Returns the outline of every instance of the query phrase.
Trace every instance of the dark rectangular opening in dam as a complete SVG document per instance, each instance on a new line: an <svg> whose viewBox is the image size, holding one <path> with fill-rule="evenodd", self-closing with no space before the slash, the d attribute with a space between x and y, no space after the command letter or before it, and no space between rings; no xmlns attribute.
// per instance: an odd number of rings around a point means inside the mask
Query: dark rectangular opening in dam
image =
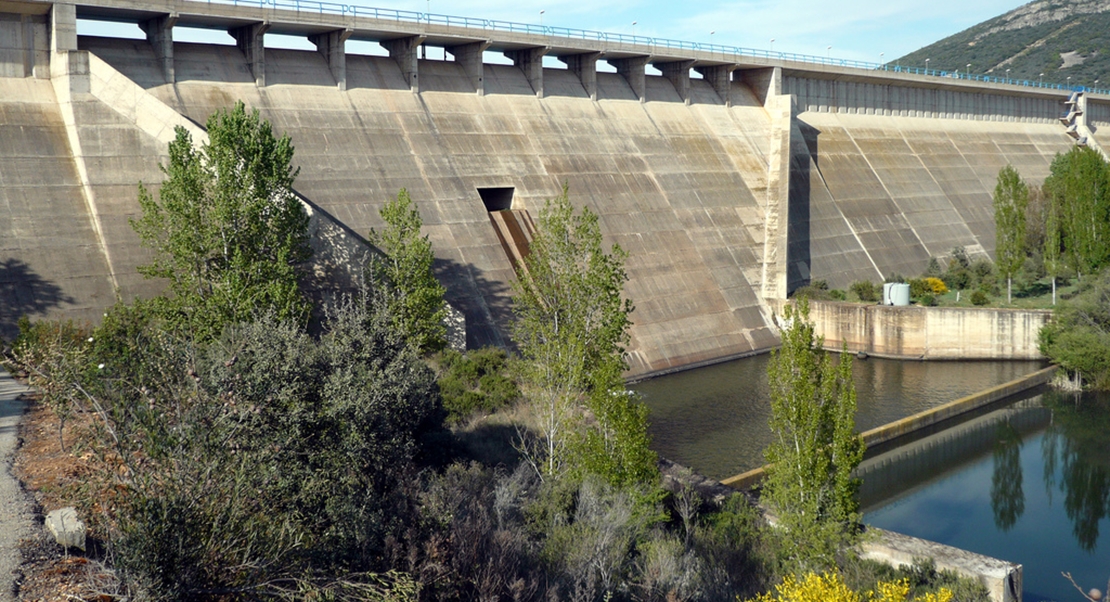
<svg viewBox="0 0 1110 602"><path fill-rule="evenodd" d="M490 187L486 188L476 188L479 194L487 211L491 212L508 210L512 209L512 202L515 188L511 187Z"/></svg>

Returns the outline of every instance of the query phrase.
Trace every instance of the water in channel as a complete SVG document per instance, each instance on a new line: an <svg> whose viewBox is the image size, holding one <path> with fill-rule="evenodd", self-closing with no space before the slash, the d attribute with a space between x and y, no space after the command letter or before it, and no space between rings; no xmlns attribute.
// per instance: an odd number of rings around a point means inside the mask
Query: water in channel
<svg viewBox="0 0 1110 602"><path fill-rule="evenodd" d="M865 461L859 470L864 481L861 493L865 523L1022 564L1024 602L1084 600L1061 573L1069 571L1085 591L1094 588L1106 591L1110 569L1110 395L1077 394L1049 391Z"/></svg>
<svg viewBox="0 0 1110 602"><path fill-rule="evenodd" d="M634 385L648 407L653 448L662 456L712 478L722 479L762 465L764 447L772 440L768 425L770 410L766 373L769 354L739 360L651 379ZM961 362L898 361L870 358L865 360L854 359L853 371L857 392L857 430L864 431L943 404L989 387L1004 383L1039 369L1043 364L1036 362L975 361Z"/></svg>

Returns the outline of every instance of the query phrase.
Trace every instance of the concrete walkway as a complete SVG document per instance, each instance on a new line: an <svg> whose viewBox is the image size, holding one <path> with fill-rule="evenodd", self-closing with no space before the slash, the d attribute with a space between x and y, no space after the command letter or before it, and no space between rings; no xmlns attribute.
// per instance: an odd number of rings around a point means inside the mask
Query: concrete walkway
<svg viewBox="0 0 1110 602"><path fill-rule="evenodd" d="M18 429L26 404L17 398L28 389L16 381L4 370L0 368L0 602L14 602L13 585L22 560L18 546L21 539L31 535L32 524L26 499L18 481L13 474L12 469L18 438Z"/></svg>

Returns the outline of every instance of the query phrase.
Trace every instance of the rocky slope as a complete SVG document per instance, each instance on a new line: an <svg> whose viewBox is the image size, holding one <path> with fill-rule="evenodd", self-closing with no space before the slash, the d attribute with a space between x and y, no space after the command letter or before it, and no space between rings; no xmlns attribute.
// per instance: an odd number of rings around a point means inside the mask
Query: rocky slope
<svg viewBox="0 0 1110 602"><path fill-rule="evenodd" d="M906 66L924 66L926 58L930 59L929 68L966 72L969 63L972 73L984 73L1011 78L1066 83L1087 86L1110 87L1110 0L1037 0L909 54L894 62Z"/></svg>

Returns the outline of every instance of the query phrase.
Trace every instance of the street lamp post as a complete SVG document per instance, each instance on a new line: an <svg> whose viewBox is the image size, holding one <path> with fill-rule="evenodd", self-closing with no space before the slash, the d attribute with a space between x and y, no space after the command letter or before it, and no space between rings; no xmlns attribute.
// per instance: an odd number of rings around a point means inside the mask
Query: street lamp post
<svg viewBox="0 0 1110 602"><path fill-rule="evenodd" d="M770 52L774 53L773 47L775 40L776 39L772 38L770 40Z"/></svg>
<svg viewBox="0 0 1110 602"><path fill-rule="evenodd" d="M633 21L632 24L632 35L634 39L635 37L635 33L637 22L638 21Z"/></svg>
<svg viewBox="0 0 1110 602"><path fill-rule="evenodd" d="M1010 77L1010 73L1011 69L1007 68L1006 71L1006 77L1007 83L1012 83Z"/></svg>
<svg viewBox="0 0 1110 602"><path fill-rule="evenodd" d="M827 47L827 59L831 61L831 50L832 46L830 45L828 46Z"/></svg>
<svg viewBox="0 0 1110 602"><path fill-rule="evenodd" d="M925 74L928 75L929 71L929 65L930 59L926 57L925 62Z"/></svg>
<svg viewBox="0 0 1110 602"><path fill-rule="evenodd" d="M1043 80L1044 74L1043 72L1039 74L1039 86L1042 86L1043 88Z"/></svg>
<svg viewBox="0 0 1110 602"><path fill-rule="evenodd" d="M966 74L969 80L970 78L971 80L971 66L972 66L969 62L966 66Z"/></svg>
<svg viewBox="0 0 1110 602"><path fill-rule="evenodd" d="M1070 91L1071 88L1070 83L1071 77L1072 76L1067 76L1067 86Z"/></svg>
<svg viewBox="0 0 1110 602"><path fill-rule="evenodd" d="M879 57L879 62L880 68L885 68L884 58L885 54L884 52L880 52Z"/></svg>

